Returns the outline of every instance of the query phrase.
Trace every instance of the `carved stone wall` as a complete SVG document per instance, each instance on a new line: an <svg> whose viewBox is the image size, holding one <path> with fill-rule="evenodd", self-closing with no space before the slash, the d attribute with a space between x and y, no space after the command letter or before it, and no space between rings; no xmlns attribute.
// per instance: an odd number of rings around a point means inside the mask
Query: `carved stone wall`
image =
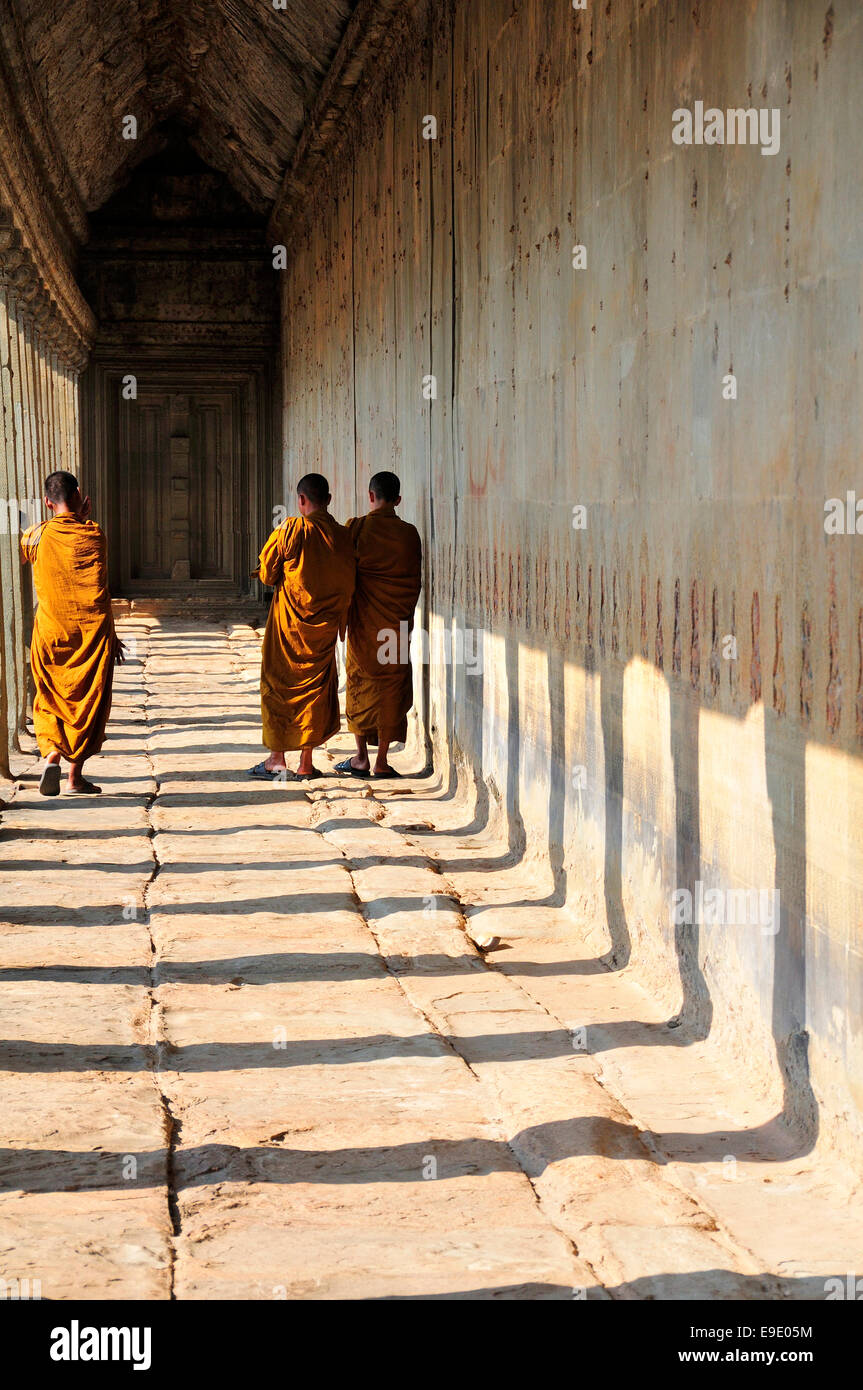
<svg viewBox="0 0 863 1390"><path fill-rule="evenodd" d="M5 12L0 21L5 63L0 63L0 400L2 404L2 435L0 439L0 775L9 775L8 748L18 746L18 732L24 725L28 691L27 644L32 613L29 573L22 571L17 552L20 531L43 517L42 483L46 473L59 468L77 471L79 458L77 377L86 361L96 323L75 282L72 265L75 236L86 230L86 218L63 168L54 156L52 139L26 57L20 48L11 18Z"/></svg>
<svg viewBox="0 0 863 1390"><path fill-rule="evenodd" d="M859 488L861 316L863 185L846 177L863 42L859 7L829 23L809 5L628 3L591 7L455 0L399 46L398 64L350 121L353 137L284 235L296 251L284 284L286 491L302 466L333 474L339 509L355 510L372 470L391 467L403 477L404 514L424 528L427 562L423 617L432 637L423 711L439 768L476 784L475 822L500 821L514 855L534 856L552 902L567 902L592 954L639 974L673 1015L666 1042L707 1035L775 1093L777 1110L812 1143L818 1130L853 1149L863 1129L863 876L863 653L859 537L825 532L825 502ZM673 111L698 101L779 111L781 148L770 158L754 146L674 145ZM704 904L712 892L766 894L777 920L724 924ZM452 631L482 640L482 669L443 660Z"/></svg>
<svg viewBox="0 0 863 1390"><path fill-rule="evenodd" d="M21 569L18 552L20 532L45 517L42 501L44 475L61 468L77 473L79 466L77 370L53 339L51 313L35 296L29 300L21 292L21 281L0 266L0 403L2 407L2 433L0 453L0 603L2 674L0 685L0 773L8 775L7 740L15 747L26 717L28 682L26 651L32 617L32 597L29 571Z"/></svg>

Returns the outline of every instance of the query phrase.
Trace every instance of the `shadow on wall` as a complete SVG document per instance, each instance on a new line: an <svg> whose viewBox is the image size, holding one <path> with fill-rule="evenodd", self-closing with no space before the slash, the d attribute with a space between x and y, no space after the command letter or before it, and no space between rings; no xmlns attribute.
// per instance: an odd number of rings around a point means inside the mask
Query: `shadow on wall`
<svg viewBox="0 0 863 1390"><path fill-rule="evenodd" d="M807 1153L815 1144L819 1127L818 1108L810 1081L806 1021L806 913L805 735L786 721L780 722L773 710L765 710L764 752L775 856L775 888L780 906L780 929L773 935L772 1034L783 1087L783 1109L776 1119L793 1134L797 1153ZM586 651L584 670L599 676L600 719L605 773L603 793L605 824L603 890L611 948L595 965L621 971L631 960L632 946L623 893L625 731L623 717L626 662L597 656L593 646ZM670 754L675 796L675 885L697 900L696 883L703 877L700 829L699 732L701 705L696 684L677 677L679 662L674 661L676 678L665 678L670 708ZM708 1037L713 1019L713 1005L701 963L701 925L694 921L675 925L674 942L682 994L681 1011L658 1028L636 1030L623 1022L607 1028L616 1046L648 1040L659 1046L686 1046ZM547 651L547 666L550 716L547 853L552 873L552 892L528 905L559 908L567 901L568 886L564 832L567 797L566 756L565 653L556 644ZM450 766L446 798L455 795L460 758L469 766L478 794L472 821L447 833L461 837L483 831L489 823L491 798L477 750L484 750L485 672L472 677L471 692L457 691L453 665L449 664L444 683ZM507 697L505 810L508 863L517 864L526 852L526 834L519 790L523 743L519 688L519 640L508 633L503 642ZM593 962L584 962L580 974L590 974Z"/></svg>

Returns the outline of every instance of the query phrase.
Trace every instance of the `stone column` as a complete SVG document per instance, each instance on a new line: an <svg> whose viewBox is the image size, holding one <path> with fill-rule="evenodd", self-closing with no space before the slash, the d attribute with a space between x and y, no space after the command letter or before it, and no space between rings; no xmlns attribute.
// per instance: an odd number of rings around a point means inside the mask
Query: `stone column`
<svg viewBox="0 0 863 1390"><path fill-rule="evenodd" d="M16 331L11 338L11 353L17 384L15 395L16 445L19 496L30 501L42 497L39 447L39 401L33 391L32 352L30 348L36 329L37 318L43 311L41 288L38 277L29 261L15 275L14 320ZM33 620L34 600L31 568L19 566L21 620L20 644L22 667L22 675L18 709L18 729L23 732L26 728L29 683L30 679L28 655ZM41 518L41 509L27 513L27 525Z"/></svg>
<svg viewBox="0 0 863 1390"><path fill-rule="evenodd" d="M14 479L14 422L12 404L12 380L9 362L8 277L0 265L0 428L0 501L3 505L0 511L0 776L10 777L9 760L10 722L14 728L14 712L18 707L17 658L13 568L16 562L14 551L16 537L12 529L12 518L9 503L15 498Z"/></svg>
<svg viewBox="0 0 863 1390"><path fill-rule="evenodd" d="M20 529L44 518L42 502L44 474L60 467L78 474L80 463L78 397L78 376L87 360L89 340L96 324L74 281L70 266L52 264L38 269L33 249L25 240L11 210L0 205L0 776L9 774L9 749L20 749L19 732L25 727L29 681L28 645L33 612L31 570L20 563ZM52 298L51 285L62 284L62 295Z"/></svg>

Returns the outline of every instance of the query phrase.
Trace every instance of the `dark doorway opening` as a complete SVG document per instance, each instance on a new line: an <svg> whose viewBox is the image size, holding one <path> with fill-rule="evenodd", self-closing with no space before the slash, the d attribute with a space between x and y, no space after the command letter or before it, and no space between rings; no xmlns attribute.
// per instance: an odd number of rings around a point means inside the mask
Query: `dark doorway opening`
<svg viewBox="0 0 863 1390"><path fill-rule="evenodd" d="M251 594L250 570L271 524L279 450L277 279L262 217L247 206L222 174L208 167L189 146L182 131L172 131L165 150L141 164L127 183L91 220L91 236L79 263L79 281L99 321L98 337L82 385L84 482L109 533L112 591L119 597L181 598L184 602L228 601Z"/></svg>

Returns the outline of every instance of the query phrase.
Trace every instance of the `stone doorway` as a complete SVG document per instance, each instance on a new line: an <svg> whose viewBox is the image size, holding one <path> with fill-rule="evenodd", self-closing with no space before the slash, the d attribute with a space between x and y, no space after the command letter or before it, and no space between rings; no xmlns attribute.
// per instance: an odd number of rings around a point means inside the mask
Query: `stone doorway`
<svg viewBox="0 0 863 1390"><path fill-rule="evenodd" d="M222 367L207 352L198 362L186 365L153 358L137 350L137 397L128 401L122 394L129 354L109 352L107 361L94 361L85 379L85 460L89 459L109 537L122 537L122 545L109 544L112 591L115 597L169 599L202 604L229 602L254 593L250 574L271 518L269 469L272 447L272 392L269 365L264 359Z"/></svg>
<svg viewBox="0 0 863 1390"><path fill-rule="evenodd" d="M161 592L191 580L211 586L238 583L231 540L234 532L232 508L235 451L239 442L232 394L226 390L202 388L189 395L158 388L141 393L135 411L119 411L117 451L121 532L126 539L121 558L121 587L124 592Z"/></svg>
<svg viewBox="0 0 863 1390"><path fill-rule="evenodd" d="M278 358L277 287L262 218L246 205L223 174L207 166L189 146L183 131L166 127L169 147L139 165L128 182L89 221L90 236L79 261L80 281L98 322L96 342L82 383L84 483L94 500L94 514L108 527L112 591L117 597L223 604L252 593L250 573L281 493L274 476L279 424L275 387Z"/></svg>

